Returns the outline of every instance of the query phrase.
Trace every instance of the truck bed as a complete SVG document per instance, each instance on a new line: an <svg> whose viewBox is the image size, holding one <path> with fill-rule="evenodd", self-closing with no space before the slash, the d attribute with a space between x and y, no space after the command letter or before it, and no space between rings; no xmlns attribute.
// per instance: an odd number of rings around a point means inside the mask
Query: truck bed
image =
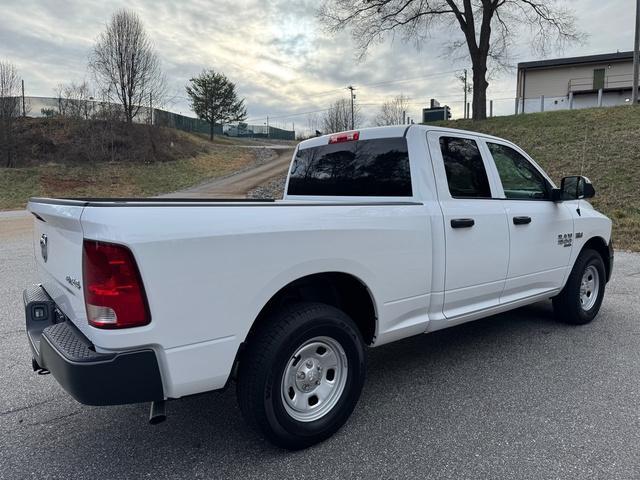
<svg viewBox="0 0 640 480"><path fill-rule="evenodd" d="M370 288L380 322L375 341L382 344L410 331L417 333L424 330L426 296L431 288L431 277L424 273L430 269L432 253L424 240L431 238L431 222L425 219L425 206L420 202L375 199L350 201L209 199L106 198L32 198L27 208L36 216L34 239L37 265L42 286L60 309L95 347L97 352L106 354L138 347L154 347L162 365L167 365L167 395L174 397L220 388L227 379L235 353L246 336L253 321L270 298L291 282L307 276L322 273L348 275ZM83 291L83 242L88 240L123 245L131 251L138 265L150 308L151 322L147 325L126 331L95 329L88 324ZM442 223L435 211L434 221Z"/></svg>
<svg viewBox="0 0 640 480"><path fill-rule="evenodd" d="M276 199L258 199L234 198L222 199L216 198L212 199L202 198L182 198L136 197L78 197L68 198L62 197L58 198L42 197L31 197L30 202L37 203L67 205L82 206L118 206L115 204L131 204L152 203L160 205L175 204L221 203L274 203Z"/></svg>
<svg viewBox="0 0 640 480"><path fill-rule="evenodd" d="M228 206L253 204L253 206L323 206L332 205L355 206L378 205L419 205L421 202L401 201L396 200L380 201L299 201L271 199L225 198L159 198L153 197L147 198L125 197L86 197L64 198L33 197L28 201L33 203L87 207L120 207L183 206Z"/></svg>

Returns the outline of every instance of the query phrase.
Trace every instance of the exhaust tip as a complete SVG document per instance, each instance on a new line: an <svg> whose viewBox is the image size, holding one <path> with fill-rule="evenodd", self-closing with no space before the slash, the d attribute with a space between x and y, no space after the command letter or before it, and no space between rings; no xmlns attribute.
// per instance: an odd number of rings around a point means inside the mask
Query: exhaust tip
<svg viewBox="0 0 640 480"><path fill-rule="evenodd" d="M150 408L149 423L152 425L156 425L165 421L166 419L165 400L155 401L151 402Z"/></svg>
<svg viewBox="0 0 640 480"><path fill-rule="evenodd" d="M48 375L50 372L46 369L40 366L35 358L32 358L32 367L35 372L39 375Z"/></svg>

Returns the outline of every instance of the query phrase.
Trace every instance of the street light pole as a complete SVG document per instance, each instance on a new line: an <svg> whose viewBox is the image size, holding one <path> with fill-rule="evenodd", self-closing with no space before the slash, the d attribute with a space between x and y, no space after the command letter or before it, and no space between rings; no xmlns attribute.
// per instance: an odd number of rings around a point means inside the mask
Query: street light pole
<svg viewBox="0 0 640 480"><path fill-rule="evenodd" d="M466 119L468 115L467 104L467 93L468 89L467 84L467 69L464 69L464 118Z"/></svg>
<svg viewBox="0 0 640 480"><path fill-rule="evenodd" d="M632 101L632 105L637 105L638 101L639 72L640 52L640 0L636 0L635 34L634 44L633 67L633 78Z"/></svg>
<svg viewBox="0 0 640 480"><path fill-rule="evenodd" d="M26 117L25 95L24 88L24 81L22 78L21 82L22 100L22 116L25 117Z"/></svg>
<svg viewBox="0 0 640 480"><path fill-rule="evenodd" d="M354 92L355 88L351 85L350 85L346 88L350 90L351 110L351 127L352 131L355 128L354 123L354 100L355 96Z"/></svg>

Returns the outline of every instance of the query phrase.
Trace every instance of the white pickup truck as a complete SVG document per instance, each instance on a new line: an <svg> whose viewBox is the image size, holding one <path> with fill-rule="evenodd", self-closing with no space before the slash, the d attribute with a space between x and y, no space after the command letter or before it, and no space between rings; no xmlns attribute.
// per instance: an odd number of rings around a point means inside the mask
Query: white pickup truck
<svg viewBox="0 0 640 480"><path fill-rule="evenodd" d="M35 371L50 372L75 399L91 406L151 401L151 422L163 420L165 400L223 388L235 380L240 408L248 423L277 445L291 449L303 448L329 437L346 421L359 399L365 376L365 350L413 335L427 333L551 298L558 319L575 324L589 323L598 313L612 269L611 222L585 201L595 193L586 177L564 177L560 189L524 151L508 141L482 134L436 127L414 125L364 129L315 138L299 144L293 156L283 201L224 201L160 199L31 199L27 208L35 217L35 254L41 283L25 290L26 327Z"/></svg>

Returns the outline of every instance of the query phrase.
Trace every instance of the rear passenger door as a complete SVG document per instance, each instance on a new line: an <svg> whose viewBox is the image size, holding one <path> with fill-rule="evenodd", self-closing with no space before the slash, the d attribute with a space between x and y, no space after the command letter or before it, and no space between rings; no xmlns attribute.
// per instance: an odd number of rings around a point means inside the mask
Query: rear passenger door
<svg viewBox="0 0 640 480"><path fill-rule="evenodd" d="M507 303L553 290L561 287L570 258L574 230L572 214L568 206L561 202L556 203L551 200L552 184L532 161L526 157L524 153L512 145L498 140L485 139L487 152L493 160L500 182L500 197L507 212L510 243L510 260L505 288L501 298L501 303Z"/></svg>
<svg viewBox="0 0 640 480"><path fill-rule="evenodd" d="M509 231L503 203L492 198L499 192L494 172L487 167L487 159L482 156L479 141L475 136L448 132L430 131L427 136L441 209L443 214L446 247L445 252L445 285L443 313L448 318L456 318L498 305L507 274L509 255Z"/></svg>

